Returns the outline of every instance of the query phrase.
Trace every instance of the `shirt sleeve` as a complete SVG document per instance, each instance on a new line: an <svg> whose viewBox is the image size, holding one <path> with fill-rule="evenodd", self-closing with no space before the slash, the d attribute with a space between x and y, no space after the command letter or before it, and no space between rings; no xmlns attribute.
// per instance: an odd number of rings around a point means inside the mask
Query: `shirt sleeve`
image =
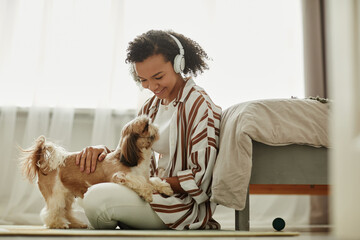
<svg viewBox="0 0 360 240"><path fill-rule="evenodd" d="M190 111L197 115L193 115L189 114L189 124L188 122L190 137L186 140L187 152L187 170L179 171L177 173L181 187L199 204L208 200L211 194L211 187L212 175L218 150L218 136L219 120L214 119L214 114L205 101L197 111ZM194 124L190 124L192 120Z"/></svg>
<svg viewBox="0 0 360 240"><path fill-rule="evenodd" d="M191 169L180 171L177 174L181 187L199 204L208 200L209 199L209 195L208 189L203 189L210 184L212 176L213 164L207 165L207 167L204 160L195 164L192 164ZM206 161L211 162L213 157L209 155L216 156L217 151L210 147L202 151L199 151L193 154L198 156L196 158L201 157L199 158L211 157ZM210 154L206 154L206 153L213 152ZM201 169L203 171L197 171Z"/></svg>

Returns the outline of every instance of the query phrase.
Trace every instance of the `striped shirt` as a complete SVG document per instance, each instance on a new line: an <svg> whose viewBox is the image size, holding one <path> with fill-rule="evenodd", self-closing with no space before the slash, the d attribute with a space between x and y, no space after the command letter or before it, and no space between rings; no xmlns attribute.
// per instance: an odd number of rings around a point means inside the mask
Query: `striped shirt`
<svg viewBox="0 0 360 240"><path fill-rule="evenodd" d="M195 84L193 80L189 79L179 93L174 102L177 108L171 119L170 130L170 160L167 166L164 170L164 177L168 177L177 176L181 186L188 194L176 194L170 197L159 194L154 194L151 205L153 209L169 228L181 230L184 229L220 229L220 226L212 217L216 207L216 203L210 202L212 177L213 170L218 150L219 134L219 130L221 115L221 108L215 105L203 89ZM154 96L145 102L139 114L145 114L154 120L162 100ZM151 176L157 176L156 160L153 157L151 169Z"/></svg>

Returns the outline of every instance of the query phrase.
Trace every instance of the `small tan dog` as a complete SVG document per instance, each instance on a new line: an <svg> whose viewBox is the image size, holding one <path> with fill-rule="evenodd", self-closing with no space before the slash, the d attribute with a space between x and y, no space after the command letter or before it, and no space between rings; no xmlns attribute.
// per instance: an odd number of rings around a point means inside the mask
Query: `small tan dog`
<svg viewBox="0 0 360 240"><path fill-rule="evenodd" d="M46 202L46 206L42 211L41 216L45 224L49 228L86 228L87 225L76 219L73 214L72 207L75 197L83 197L89 187L95 184L105 182L112 182L123 184L132 189L140 196L151 203L153 192L158 192L171 196L173 192L169 184L156 177L150 179L150 164L152 152L151 148L153 144L159 137L157 127L153 125L148 117L144 116L139 116L129 123L123 128L121 138L118 146L114 152L108 154L104 160L97 163L96 171L92 174L88 174L79 170L79 166L75 163L78 152L70 153L63 148L46 140L44 136L38 137L35 144L28 149L22 151L21 166L23 175L32 183L37 175L38 181L38 186Z"/></svg>

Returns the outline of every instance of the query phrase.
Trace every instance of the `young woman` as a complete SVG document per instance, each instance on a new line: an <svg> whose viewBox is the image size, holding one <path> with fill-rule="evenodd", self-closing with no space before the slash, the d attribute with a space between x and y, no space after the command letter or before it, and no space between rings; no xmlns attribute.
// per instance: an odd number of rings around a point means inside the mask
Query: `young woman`
<svg viewBox="0 0 360 240"><path fill-rule="evenodd" d="M86 215L94 228L114 228L118 226L126 228L151 229L219 229L220 225L211 218L217 204L210 202L212 175L218 148L221 108L215 105L203 89L195 84L191 77L201 73L209 67L205 61L209 59L205 51L194 41L180 34L170 31L159 31L151 30L137 37L129 43L126 62L132 65L132 75L137 83L153 92L154 96L147 100L138 114L146 114L159 126L160 138L153 146L153 150L158 153L158 159L154 157L151 167L153 176L158 176L167 181L175 192L173 196L164 196L160 194L154 194L151 204L145 202L132 191L123 186L111 183L98 184L90 187L82 202ZM87 147L78 156L77 161L82 171L86 170L89 173L95 170L96 161L104 159L109 150L105 147Z"/></svg>

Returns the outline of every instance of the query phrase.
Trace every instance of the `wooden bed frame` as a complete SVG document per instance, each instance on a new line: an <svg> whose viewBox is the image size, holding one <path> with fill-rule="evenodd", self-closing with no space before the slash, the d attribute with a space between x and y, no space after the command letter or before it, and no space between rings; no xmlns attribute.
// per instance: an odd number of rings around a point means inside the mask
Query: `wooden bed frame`
<svg viewBox="0 0 360 240"><path fill-rule="evenodd" d="M319 148L303 145L271 146L253 141L252 172L245 207L243 211L235 210L235 230L249 231L249 222L250 210L249 199L249 194L292 194L323 195L327 195L329 191L328 184L328 149L323 147Z"/></svg>

